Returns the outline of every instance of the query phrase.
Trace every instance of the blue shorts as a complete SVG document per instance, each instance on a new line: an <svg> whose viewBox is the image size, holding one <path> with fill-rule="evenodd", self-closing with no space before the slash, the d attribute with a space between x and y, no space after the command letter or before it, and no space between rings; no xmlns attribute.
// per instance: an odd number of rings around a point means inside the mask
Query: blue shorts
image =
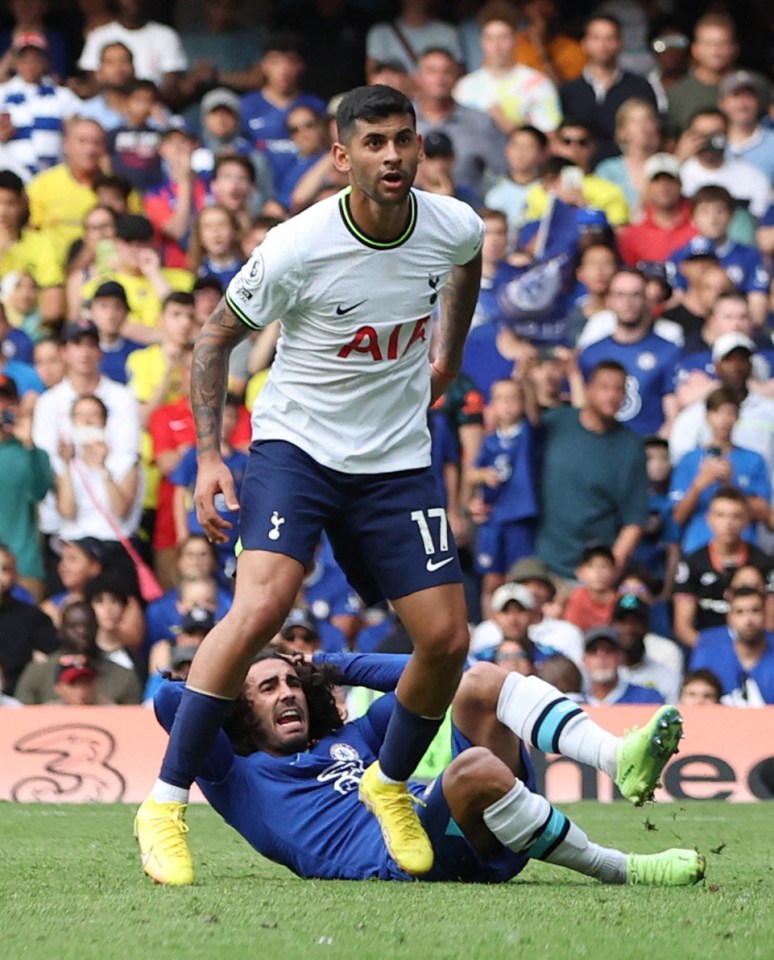
<svg viewBox="0 0 774 960"><path fill-rule="evenodd" d="M258 441L251 446L249 460L240 491L240 545L243 550L262 550L284 554L298 560L305 567L309 566L323 530L327 533L337 561L348 580L367 606L385 598L393 600L427 588L461 581L462 577L455 545L435 479L429 467L383 474L347 474L322 466L296 446L284 441Z"/></svg>
<svg viewBox="0 0 774 960"><path fill-rule="evenodd" d="M418 793L425 805L419 807L419 816L431 842L434 852L434 865L430 873L422 876L421 880L438 882L455 881L474 883L502 883L510 880L522 871L529 861L529 857L523 853L517 853L502 847L493 855L484 858L465 837L453 819L442 788L442 775L421 791L412 783L412 792ZM521 756L525 776L524 783L532 792L536 789L535 774L528 752L522 743ZM454 758L473 745L456 727L452 727L452 751ZM391 860L395 872L389 879L415 879L397 868Z"/></svg>
<svg viewBox="0 0 774 960"><path fill-rule="evenodd" d="M488 521L481 525L478 531L476 547L476 568L479 573L507 573L515 562L523 557L535 555L535 522L531 520L518 520L502 523Z"/></svg>

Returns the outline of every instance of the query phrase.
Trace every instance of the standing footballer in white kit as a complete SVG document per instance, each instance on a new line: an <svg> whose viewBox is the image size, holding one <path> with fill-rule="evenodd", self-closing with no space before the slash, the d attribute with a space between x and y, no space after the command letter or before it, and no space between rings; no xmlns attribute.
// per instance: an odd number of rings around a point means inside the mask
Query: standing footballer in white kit
<svg viewBox="0 0 774 960"><path fill-rule="evenodd" d="M483 223L470 207L453 199L411 189L423 150L411 101L391 87L376 85L351 90L337 110L338 142L332 147L336 168L349 174L350 186L272 230L230 284L223 299L205 325L195 346L191 393L196 425L199 470L195 498L200 521L211 541L222 542L228 524L215 512L214 497L224 495L230 509L240 509L240 547L233 607L199 647L175 719L158 781L136 815L135 827L145 871L159 883L191 884L194 874L184 817L189 790L257 652L276 634L293 603L323 529L327 532L340 565L366 603L388 597L414 641L414 653L396 688L397 701L377 761L363 774L359 796L379 821L390 854L405 871L418 876L432 869L433 851L405 784L434 736L458 685L468 646L466 611L456 550L430 464L427 408L455 378L478 293ZM279 317L283 331L267 384L254 406L251 455L238 503L230 473L220 456L220 427L230 351L240 340ZM430 363L431 312L440 298L441 320L435 359ZM276 721L290 726L300 721L290 706Z"/></svg>

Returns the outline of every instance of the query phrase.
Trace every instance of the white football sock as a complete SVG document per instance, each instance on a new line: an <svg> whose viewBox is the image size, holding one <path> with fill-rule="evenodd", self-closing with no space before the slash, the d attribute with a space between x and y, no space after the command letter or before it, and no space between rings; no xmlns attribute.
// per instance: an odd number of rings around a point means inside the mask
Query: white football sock
<svg viewBox="0 0 774 960"><path fill-rule="evenodd" d="M614 779L616 772L616 756L620 739L597 725L585 711L550 684L535 676L526 677L516 673L508 673L499 695L496 711L497 719L525 742L545 752L558 753L603 771Z"/></svg>
<svg viewBox="0 0 774 960"><path fill-rule="evenodd" d="M175 802L188 803L189 797L189 790L167 783L160 779L157 779L151 791L151 797L158 803Z"/></svg>

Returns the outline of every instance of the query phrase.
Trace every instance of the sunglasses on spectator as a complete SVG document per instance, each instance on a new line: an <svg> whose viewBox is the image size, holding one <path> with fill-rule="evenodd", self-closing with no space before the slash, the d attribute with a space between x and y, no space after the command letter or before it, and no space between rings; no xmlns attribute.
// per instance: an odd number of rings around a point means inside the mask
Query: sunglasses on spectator
<svg viewBox="0 0 774 960"><path fill-rule="evenodd" d="M568 146L576 145L581 147L585 147L589 145L590 139L589 137L574 138L561 136L560 141L563 145Z"/></svg>
<svg viewBox="0 0 774 960"><path fill-rule="evenodd" d="M315 128L318 124L318 121L314 120L311 120L303 122L288 127L289 134L294 135L304 130Z"/></svg>

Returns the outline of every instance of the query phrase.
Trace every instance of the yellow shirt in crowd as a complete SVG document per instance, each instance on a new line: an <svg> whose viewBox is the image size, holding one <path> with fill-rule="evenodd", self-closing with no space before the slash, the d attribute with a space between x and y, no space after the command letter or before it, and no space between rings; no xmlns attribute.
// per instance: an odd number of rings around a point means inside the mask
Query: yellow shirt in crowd
<svg viewBox="0 0 774 960"><path fill-rule="evenodd" d="M602 210L605 214L611 227L616 227L629 223L629 214L628 205L623 190L618 185L592 174L584 177L582 187L582 193L587 205ZM524 221L538 220L546 210L548 196L545 188L538 183L530 189L527 194Z"/></svg>
<svg viewBox="0 0 774 960"><path fill-rule="evenodd" d="M65 281L64 272L52 241L45 235L24 227L21 232L20 239L0 256L0 277L12 272L26 273L31 275L41 289L63 285Z"/></svg>

